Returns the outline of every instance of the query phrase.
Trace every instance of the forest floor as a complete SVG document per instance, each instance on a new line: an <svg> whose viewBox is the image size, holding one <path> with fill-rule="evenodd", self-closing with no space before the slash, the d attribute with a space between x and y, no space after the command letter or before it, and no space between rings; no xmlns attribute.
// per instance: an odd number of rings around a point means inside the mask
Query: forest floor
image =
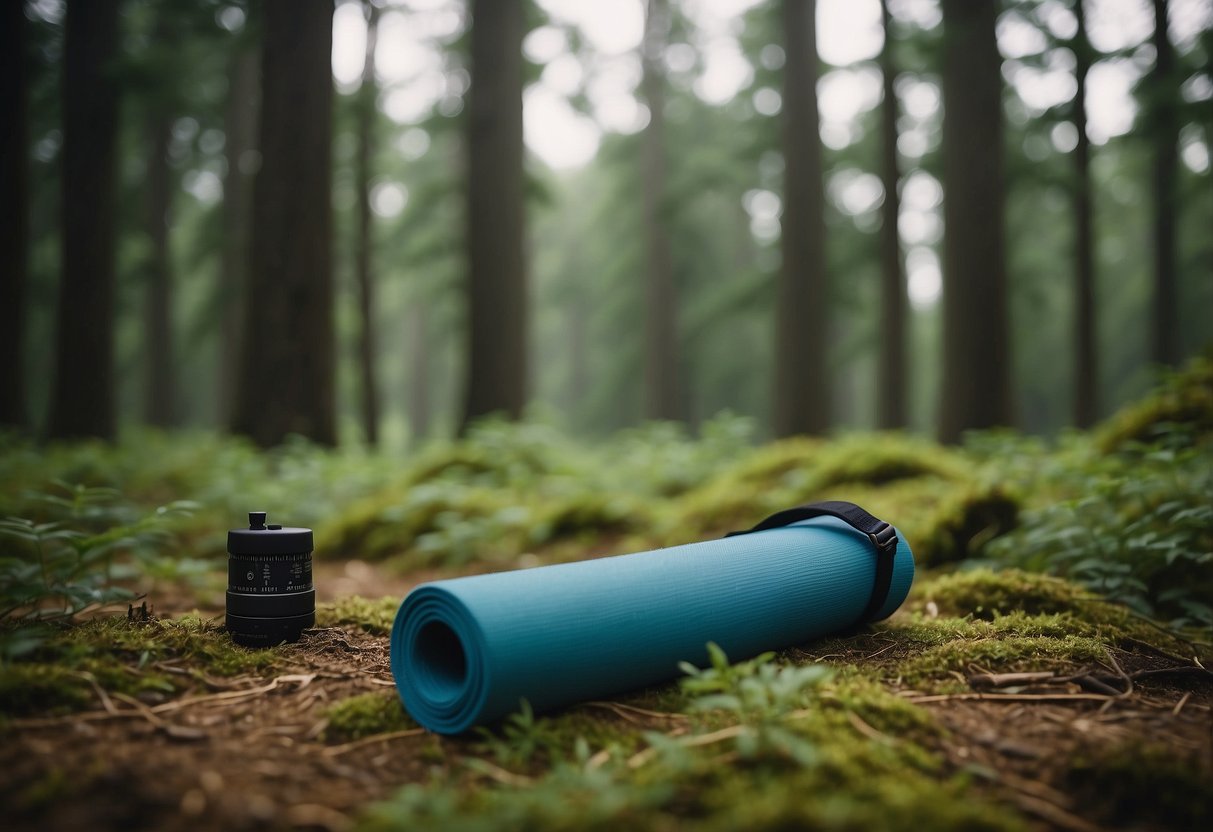
<svg viewBox="0 0 1213 832"><path fill-rule="evenodd" d="M104 660L70 672L87 694L73 713L48 716L36 705L6 724L0 752L0 787L7 829L350 829L360 824L385 825L364 811L412 782L439 789L474 779L476 788L508 792L532 789L554 755L569 754L570 731L481 734L452 738L430 734L412 724L399 708L389 666L386 630L394 603L348 599L321 606L320 625L295 644L275 648L260 666L245 666L218 626L222 616L190 623L185 639L175 632L156 648L165 621L186 611L159 609L145 621L137 607L130 615L82 625L96 648L62 654ZM969 810L912 808L924 828L1192 828L1210 809L1213 781L1213 678L1182 642L1049 578L980 574L919 581L905 612L862 631L785 651L779 659L790 664L823 663L880 687L849 694L872 701L848 703L845 726L830 741L890 754L897 745L918 745L927 762L918 764L928 778L955 785ZM675 707L681 700L677 685L608 701L588 703L536 721L569 728L623 748L623 768L651 741L647 732L692 737L695 717ZM1041 611L1004 628L956 608L983 594ZM878 828L899 828L902 797L892 791L879 811L816 815L824 827L857 828L876 817ZM400 580L362 563L351 571L369 586ZM511 758L501 745L536 741L552 746ZM152 677L172 680L168 686L117 683L101 683L116 671L138 684ZM451 815L441 827L465 825L477 815ZM613 819L658 829L664 825L622 815ZM738 765L735 755L724 754L717 765Z"/></svg>
<svg viewBox="0 0 1213 832"><path fill-rule="evenodd" d="M1200 829L1213 822L1213 367L1203 359L1095 430L1050 440L986 433L955 449L895 433L755 443L736 419L708 423L695 438L663 424L582 446L543 423L486 424L463 440L429 445L408 458L295 444L267 452L216 434L138 434L117 445L82 443L51 448L0 435L0 818L6 830L355 829L684 830L785 829L875 830ZM495 726L452 738L426 733L404 713L389 671L388 635L399 601L413 585L436 578L533 566L716 537L791 505L826 498L850 500L895 523L912 546L919 571L907 602L889 620L729 666L724 660L667 685L536 716L525 707ZM223 628L223 531L248 508L288 506L290 523L316 527L317 626L296 643L257 651L235 646ZM147 606L108 606L114 581L145 592ZM35 620L53 607L63 609L55 622Z"/></svg>

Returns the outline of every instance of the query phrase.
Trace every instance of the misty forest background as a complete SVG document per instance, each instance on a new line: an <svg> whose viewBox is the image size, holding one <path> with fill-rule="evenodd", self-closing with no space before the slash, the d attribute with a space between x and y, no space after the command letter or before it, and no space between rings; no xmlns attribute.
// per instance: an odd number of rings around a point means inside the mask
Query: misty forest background
<svg viewBox="0 0 1213 832"><path fill-rule="evenodd" d="M1208 829L1213 697L1213 2L1180 0L0 0L0 804L8 829L186 829L903 829ZM895 525L917 564L913 592L892 618L755 658L722 654L678 682L540 715L525 702L499 725L454 739L426 733L404 712L391 674L388 638L400 599L419 581L574 561L720 537L796 504L848 499ZM314 531L317 624L296 643L248 651L224 629L226 535L252 509Z"/></svg>
<svg viewBox="0 0 1213 832"><path fill-rule="evenodd" d="M4 109L0 422L47 438L112 437L129 426L221 428L272 446L293 433L321 443L371 443L395 449L454 434L482 414L531 415L580 436L596 436L652 419L698 425L725 410L751 419L759 437L900 426L955 442L966 429L1005 425L1041 433L1090 424L1148 388L1158 366L1175 365L1209 345L1213 289L1213 191L1210 181L1212 13L1201 1L883 2L883 45L855 64L831 67L816 56L814 2L754 3L711 34L697 24L707 4L646 0L640 45L609 56L572 20L544 2L173 2L73 3L5 2L1 105ZM602 121L599 150L583 164L553 169L523 145L524 93L547 77L582 128ZM1089 136L1086 82L1110 67L1132 87L1121 134ZM735 39L741 58L734 96L702 96L702 82L720 38ZM590 92L607 67L622 67L624 119L604 119ZM333 31L365 45L361 71L334 84ZM405 29L429 58L403 57L380 32ZM842 95L852 118L822 122L818 100ZM1089 28L1120 44L1112 52L1094 47Z"/></svg>

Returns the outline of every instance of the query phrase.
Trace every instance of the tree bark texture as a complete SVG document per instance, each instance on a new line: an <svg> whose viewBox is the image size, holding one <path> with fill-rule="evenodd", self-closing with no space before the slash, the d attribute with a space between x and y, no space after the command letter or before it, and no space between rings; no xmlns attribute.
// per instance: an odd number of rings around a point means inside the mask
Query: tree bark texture
<svg viewBox="0 0 1213 832"><path fill-rule="evenodd" d="M885 38L879 61L883 85L883 99L881 105L881 177L884 193L884 201L881 208L881 289L877 405L877 426L884 429L901 429L907 425L906 400L907 383L906 328L907 304L902 253L899 232L899 190L900 176L897 145L898 104L895 87L897 72L893 57L892 20L887 0L881 0L883 26Z"/></svg>
<svg viewBox="0 0 1213 832"><path fill-rule="evenodd" d="M471 57L472 62L467 119L467 147L468 366L461 434L477 418L496 412L515 419L521 416L526 402L527 378L527 281L524 250L524 193L522 103L523 72L521 46L524 30L524 6L521 0L472 0Z"/></svg>
<svg viewBox="0 0 1213 832"><path fill-rule="evenodd" d="M228 424L233 420L236 392L245 322L244 298L250 267L253 181L261 160L257 150L260 83L260 53L254 43L242 47L232 58L228 76L228 93L224 116L226 169L223 193L223 243L219 281L221 317L220 324L218 404L220 423Z"/></svg>
<svg viewBox="0 0 1213 832"><path fill-rule="evenodd" d="M830 409L827 351L828 295L825 248L824 195L817 95L818 65L815 29L815 2L811 0L784 0L782 8L786 48L783 103L783 144L785 164L785 181L781 241L783 263L777 286L774 428L776 435L819 434L828 429Z"/></svg>
<svg viewBox="0 0 1213 832"><path fill-rule="evenodd" d="M0 203L4 208L4 222L0 223L0 263L4 264L0 283L0 428L27 429L29 416L25 394L24 357L25 299L28 263L29 205L28 176L29 160L28 87L29 81L28 26L22 2L7 2L4 6L0 20L0 112L5 126L0 132Z"/></svg>
<svg viewBox="0 0 1213 832"><path fill-rule="evenodd" d="M280 443L291 433L325 444L335 444L333 290L331 268L331 155L332 111L331 45L333 6L331 0L268 0L263 4L262 101L259 144L263 160L254 182L251 268L245 294L246 321L234 429L266 447Z"/></svg>
<svg viewBox="0 0 1213 832"><path fill-rule="evenodd" d="M1179 128L1177 113L1178 84L1175 50L1169 39L1169 12L1167 0L1153 0L1155 23L1153 41L1156 53L1156 63L1148 89L1152 99L1151 103L1154 153L1152 180L1153 195L1154 291L1151 356L1153 361L1162 365L1177 365L1180 359L1181 347L1178 310L1178 284L1176 264L1176 234L1175 215L1177 204L1176 180Z"/></svg>
<svg viewBox="0 0 1213 832"><path fill-rule="evenodd" d="M150 254L147 271L146 320L145 324L147 373L145 396L145 421L152 426L169 427L175 423L175 397L172 313L172 279L169 234L173 185L168 155L172 134L172 118L166 113L154 113L149 120L147 131L149 148L145 181L146 193L146 226L150 247Z"/></svg>
<svg viewBox="0 0 1213 832"><path fill-rule="evenodd" d="M1001 59L994 36L998 8L995 0L942 0L944 31L942 86L944 113L942 140L945 236L944 240L943 371L939 432L943 442L958 442L964 431L1012 423L1011 364L1003 218L1005 190L1002 153Z"/></svg>
<svg viewBox="0 0 1213 832"><path fill-rule="evenodd" d="M372 2L364 2L367 19L367 36L363 73L356 100L356 131L355 178L358 195L357 216L357 238L355 246L355 271L357 284L360 327L358 347L363 433L368 445L375 446L378 442L379 403L376 376L374 308L374 285L372 271L372 256L374 219L371 208L371 165L374 149L374 134L377 111L377 88L374 59L378 28L379 10Z"/></svg>
<svg viewBox="0 0 1213 832"><path fill-rule="evenodd" d="M667 0L647 0L642 56L643 73L641 91L649 112L649 121L641 138L642 218L645 236L645 357L643 370L646 418L656 420L681 420L684 416L681 405L679 378L679 345L677 311L677 297L665 201L666 159L664 112L665 100L665 75L662 67L670 23L670 10Z"/></svg>
<svg viewBox="0 0 1213 832"><path fill-rule="evenodd" d="M1098 360L1095 308L1095 271L1090 166L1090 143L1087 133L1086 100L1086 82L1092 59L1091 47L1087 38L1083 0L1075 0L1074 7L1077 23L1077 30L1072 44L1075 61L1076 94L1072 104L1077 140L1073 155L1073 205L1075 230L1074 355L1074 424L1081 428L1090 427L1098 417Z"/></svg>
<svg viewBox="0 0 1213 832"><path fill-rule="evenodd" d="M62 267L57 314L56 356L47 433L53 439L86 437L115 438L116 422L113 367L116 146L119 94L113 63L118 39L119 3L70 0L66 11L63 86L62 219Z"/></svg>

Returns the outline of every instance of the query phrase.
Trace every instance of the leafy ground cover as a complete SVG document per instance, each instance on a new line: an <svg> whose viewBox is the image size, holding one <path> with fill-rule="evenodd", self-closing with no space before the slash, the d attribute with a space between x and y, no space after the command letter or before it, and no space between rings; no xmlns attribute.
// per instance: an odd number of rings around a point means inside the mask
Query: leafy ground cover
<svg viewBox="0 0 1213 832"><path fill-rule="evenodd" d="M897 434L755 444L745 421L720 418L695 439L670 426L652 426L587 447L542 424L486 424L464 442L437 444L403 459L295 445L264 455L231 438L140 434L115 447L85 444L42 449L9 437L0 463L0 683L0 797L6 828L170 828L483 829L684 828L993 829L1200 828L1213 816L1211 774L1213 538L1213 367L1198 361L1096 431L1051 440L985 434L954 450ZM718 535L793 503L826 496L854 500L898 522L925 567L905 607L886 622L732 665L724 656L668 685L540 716L525 707L496 727L452 739L426 734L399 707L387 664L387 631L406 587L426 578L587 557ZM318 623L299 643L256 652L233 646L221 628L223 534L248 508L278 508L317 529Z"/></svg>

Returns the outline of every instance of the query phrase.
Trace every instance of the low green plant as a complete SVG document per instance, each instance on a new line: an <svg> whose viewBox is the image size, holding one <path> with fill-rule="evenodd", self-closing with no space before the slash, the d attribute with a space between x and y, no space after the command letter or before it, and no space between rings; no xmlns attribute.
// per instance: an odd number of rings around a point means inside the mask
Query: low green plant
<svg viewBox="0 0 1213 832"><path fill-rule="evenodd" d="M735 741L738 752L747 759L769 754L781 755L804 765L811 765L817 759L814 747L787 727L784 719L788 712L805 705L808 692L830 677L829 669L820 665L795 666L774 664L774 652L764 653L750 660L731 664L723 650L716 643L708 642L707 647L710 663L703 670L685 661L678 666L687 676L680 681L682 689L691 696L691 709L698 711L723 711L741 726Z"/></svg>
<svg viewBox="0 0 1213 832"><path fill-rule="evenodd" d="M1156 447L1139 450L1130 457L1097 460L1090 466L1076 466L1071 472L1067 496L1025 511L1021 529L990 544L989 555L996 560L1072 578L1104 596L1122 602L1142 614L1167 620L1175 627L1213 628L1213 503L1213 450L1197 447L1178 450Z"/></svg>
<svg viewBox="0 0 1213 832"><path fill-rule="evenodd" d="M86 608L135 598L133 591L114 583L116 569L127 558L135 558L146 572L162 561L161 555L172 540L172 521L189 516L198 504L187 501L176 501L141 516L112 488L60 484L58 491L33 495L55 519L43 522L30 517L8 517L0 521L0 537L6 542L0 560L0 622L10 618L46 620L71 617Z"/></svg>

